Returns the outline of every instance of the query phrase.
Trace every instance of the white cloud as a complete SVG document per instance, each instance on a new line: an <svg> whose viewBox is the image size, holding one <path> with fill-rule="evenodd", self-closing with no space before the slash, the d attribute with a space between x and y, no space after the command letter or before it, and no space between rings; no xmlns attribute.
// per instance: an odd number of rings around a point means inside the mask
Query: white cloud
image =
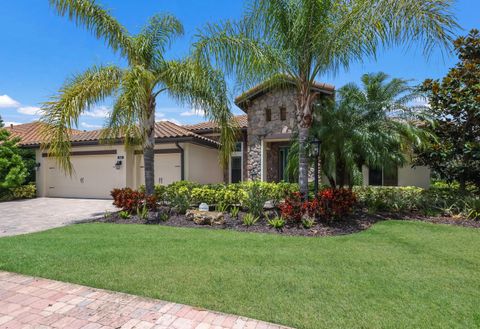
<svg viewBox="0 0 480 329"><path fill-rule="evenodd" d="M20 106L20 103L9 96L7 95L0 95L0 108L16 108Z"/></svg>
<svg viewBox="0 0 480 329"><path fill-rule="evenodd" d="M163 122L168 121L173 123L177 125L182 125L182 123L176 119L174 118L171 118L167 119L162 119L157 121Z"/></svg>
<svg viewBox="0 0 480 329"><path fill-rule="evenodd" d="M160 112L156 112L155 115L156 118L161 118L165 117L165 114Z"/></svg>
<svg viewBox="0 0 480 329"><path fill-rule="evenodd" d="M81 122L81 127L88 129L99 129L103 127L100 125L90 124L85 122Z"/></svg>
<svg viewBox="0 0 480 329"><path fill-rule="evenodd" d="M191 110L183 112L179 115L184 116L205 116L205 111L201 109L191 109Z"/></svg>
<svg viewBox="0 0 480 329"><path fill-rule="evenodd" d="M84 116L96 118L107 118L111 109L105 106L98 106L100 107L96 107L90 111L84 112Z"/></svg>
<svg viewBox="0 0 480 329"><path fill-rule="evenodd" d="M17 113L18 112L22 114L31 115L40 115L41 113L41 108L39 107L29 106L25 106L27 107L21 107L17 109Z"/></svg>
<svg viewBox="0 0 480 329"><path fill-rule="evenodd" d="M19 125L23 123L9 121L5 121L7 122L4 122L5 127L10 127L12 125Z"/></svg>

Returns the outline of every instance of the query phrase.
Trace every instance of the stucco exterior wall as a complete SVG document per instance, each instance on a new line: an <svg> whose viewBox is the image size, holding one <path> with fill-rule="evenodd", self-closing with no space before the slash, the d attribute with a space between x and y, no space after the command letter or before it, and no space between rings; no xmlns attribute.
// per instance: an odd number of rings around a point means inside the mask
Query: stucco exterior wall
<svg viewBox="0 0 480 329"><path fill-rule="evenodd" d="M222 183L224 178L223 168L221 166L219 160L219 151L216 149L205 147L193 144L187 144L185 147L185 179L191 181L203 184Z"/></svg>

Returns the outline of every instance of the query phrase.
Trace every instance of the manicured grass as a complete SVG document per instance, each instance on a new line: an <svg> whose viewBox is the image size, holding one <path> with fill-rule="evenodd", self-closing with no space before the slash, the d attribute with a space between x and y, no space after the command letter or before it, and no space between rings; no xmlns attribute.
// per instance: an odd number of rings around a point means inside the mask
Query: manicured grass
<svg viewBox="0 0 480 329"><path fill-rule="evenodd" d="M82 224L29 235L0 239L0 269L157 298L255 318L300 328L465 328L480 327L480 230L413 222L388 221L377 224L369 230L355 235L326 238L286 237L215 230L185 229L154 226L98 224Z"/></svg>

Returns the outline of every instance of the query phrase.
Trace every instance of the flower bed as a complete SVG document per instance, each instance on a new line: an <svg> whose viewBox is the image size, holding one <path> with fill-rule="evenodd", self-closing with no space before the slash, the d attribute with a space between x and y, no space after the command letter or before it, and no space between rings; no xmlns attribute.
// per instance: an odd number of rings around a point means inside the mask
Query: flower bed
<svg viewBox="0 0 480 329"><path fill-rule="evenodd" d="M225 185L201 185L189 182L179 182L166 186L155 186L155 196L147 197L142 189L135 191L131 189L115 189L112 193L114 204L122 211L107 215L99 221L121 223L154 224L187 227L200 227L199 223L211 223L205 227L220 229L232 229L240 231L283 234L288 235L317 236L348 234L366 229L379 220L392 219L411 219L476 227L480 227L480 221L467 220L478 215L474 202L468 203L470 196L464 200L456 197L454 193L434 188L427 190L416 188L357 187L352 190L322 188L317 197L306 201L302 200L297 184L253 182ZM212 213L216 220L195 219L189 209L198 209L199 203L206 203L217 213ZM461 200L463 207L453 208L451 203L460 204ZM448 211L440 206L449 207Z"/></svg>

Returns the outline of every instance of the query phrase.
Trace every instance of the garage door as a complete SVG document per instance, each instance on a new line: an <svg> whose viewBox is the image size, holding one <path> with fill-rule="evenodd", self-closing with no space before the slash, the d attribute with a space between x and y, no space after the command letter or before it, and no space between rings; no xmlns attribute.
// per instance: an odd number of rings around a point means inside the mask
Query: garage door
<svg viewBox="0 0 480 329"><path fill-rule="evenodd" d="M46 183L47 185L47 196L52 197L96 198L110 198L110 191L114 188L122 186L122 170L115 169L116 155L108 154L110 155L95 155L71 156L74 172L72 176L67 175L61 170L53 159L48 158L48 170Z"/></svg>
<svg viewBox="0 0 480 329"><path fill-rule="evenodd" d="M170 154L155 154L155 164L154 168L155 172L155 184L167 185L177 181L181 181L181 157L179 153L174 153ZM138 185L144 185L145 180L144 175L144 168L143 155L136 155L137 159L136 163L140 164L137 171L137 179Z"/></svg>

